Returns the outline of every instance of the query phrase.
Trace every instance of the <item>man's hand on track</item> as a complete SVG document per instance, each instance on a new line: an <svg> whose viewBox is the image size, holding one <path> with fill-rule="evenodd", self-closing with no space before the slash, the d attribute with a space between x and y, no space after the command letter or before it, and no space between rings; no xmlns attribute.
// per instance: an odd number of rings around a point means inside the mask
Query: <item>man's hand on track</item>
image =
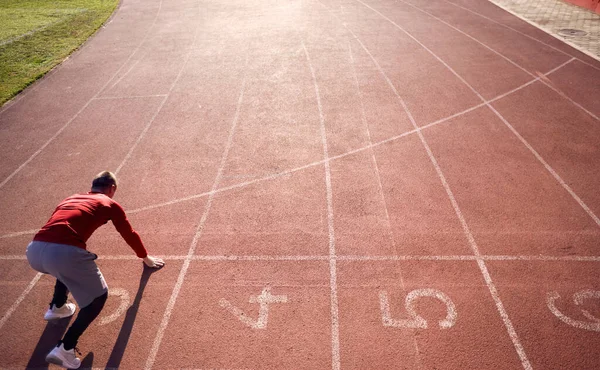
<svg viewBox="0 0 600 370"><path fill-rule="evenodd" d="M148 256L143 259L143 260L146 265L147 266L151 268L160 268L164 266L165 264L165 262L161 259L156 257Z"/></svg>

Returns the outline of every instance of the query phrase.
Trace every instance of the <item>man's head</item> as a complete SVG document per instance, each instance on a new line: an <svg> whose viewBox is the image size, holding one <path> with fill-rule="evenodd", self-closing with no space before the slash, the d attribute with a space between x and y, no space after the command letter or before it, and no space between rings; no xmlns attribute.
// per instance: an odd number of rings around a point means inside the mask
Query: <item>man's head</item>
<svg viewBox="0 0 600 370"><path fill-rule="evenodd" d="M104 171L95 176L92 182L91 191L97 193L102 193L112 198L116 192L117 186L117 181L116 177L112 172L108 171Z"/></svg>

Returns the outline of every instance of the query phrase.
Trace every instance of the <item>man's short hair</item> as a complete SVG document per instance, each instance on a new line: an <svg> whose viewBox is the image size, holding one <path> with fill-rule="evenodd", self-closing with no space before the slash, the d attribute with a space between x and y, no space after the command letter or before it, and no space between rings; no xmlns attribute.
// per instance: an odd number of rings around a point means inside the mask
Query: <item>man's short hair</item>
<svg viewBox="0 0 600 370"><path fill-rule="evenodd" d="M110 188L113 185L117 186L117 181L116 177L112 172L108 171L103 171L95 176L92 182L92 189L103 190Z"/></svg>

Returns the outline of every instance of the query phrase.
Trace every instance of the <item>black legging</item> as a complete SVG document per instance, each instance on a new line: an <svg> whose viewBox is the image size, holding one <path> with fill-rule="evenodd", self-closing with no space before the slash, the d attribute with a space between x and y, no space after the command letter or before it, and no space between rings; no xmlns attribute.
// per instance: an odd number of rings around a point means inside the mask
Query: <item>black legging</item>
<svg viewBox="0 0 600 370"><path fill-rule="evenodd" d="M88 305L80 309L76 319L66 333L61 342L64 344L64 348L67 350L73 349L77 344L79 338L88 327L92 323L102 310L108 297L108 291L102 295L96 298ZM66 303L67 299L68 290L66 286L57 279L53 299L50 305L54 304L58 307L60 307Z"/></svg>
<svg viewBox="0 0 600 370"><path fill-rule="evenodd" d="M53 298L51 302L50 303L50 307L51 309L53 304L54 305L58 308L58 307L62 307L67 301L68 292L68 288L59 280L57 278L55 286Z"/></svg>

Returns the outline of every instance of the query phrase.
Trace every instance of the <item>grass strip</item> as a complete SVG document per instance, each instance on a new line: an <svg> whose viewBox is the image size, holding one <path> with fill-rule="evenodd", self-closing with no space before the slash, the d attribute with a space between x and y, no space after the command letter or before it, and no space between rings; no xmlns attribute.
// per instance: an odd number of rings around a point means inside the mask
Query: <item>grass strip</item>
<svg viewBox="0 0 600 370"><path fill-rule="evenodd" d="M62 61L94 33L110 16L118 4L118 0L2 0L0 4L0 106L9 100Z"/></svg>

